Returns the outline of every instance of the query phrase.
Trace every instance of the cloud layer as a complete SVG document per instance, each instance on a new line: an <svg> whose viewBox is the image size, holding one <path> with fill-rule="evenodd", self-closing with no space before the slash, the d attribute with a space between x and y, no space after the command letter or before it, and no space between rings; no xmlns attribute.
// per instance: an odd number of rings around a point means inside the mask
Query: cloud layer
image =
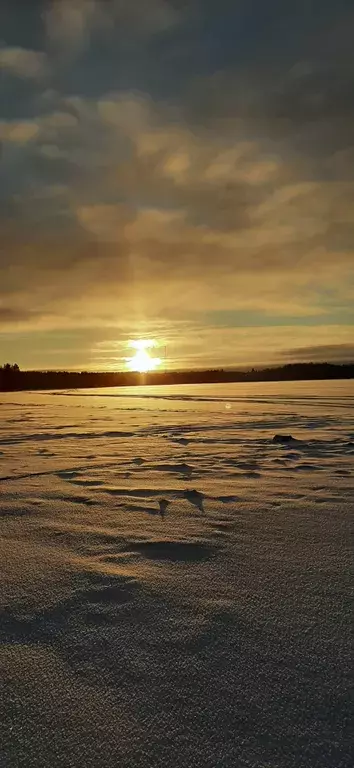
<svg viewBox="0 0 354 768"><path fill-rule="evenodd" d="M56 334L65 334L68 357L81 361L84 348L87 365L112 365L112 359L123 359L124 342L133 335L154 335L175 349L173 364L255 364L320 355L325 351L329 359L347 359L353 320L354 276L354 181L353 106L354 62L348 30L354 30L354 14L344 1L334 8L323 4L320 24L315 9L302 15L289 3L253 4L240 2L232 12L228 3L185 4L157 1L151 4L121 0L59 0L54 3L37 3L16 17L8 1L3 19L4 41L0 54L3 113L0 117L0 188L2 241L0 249L0 347L6 354L9 337L17 347L20 364L30 365L21 335L31 333L37 366L65 364L63 348L57 344L58 354L48 353Z"/></svg>

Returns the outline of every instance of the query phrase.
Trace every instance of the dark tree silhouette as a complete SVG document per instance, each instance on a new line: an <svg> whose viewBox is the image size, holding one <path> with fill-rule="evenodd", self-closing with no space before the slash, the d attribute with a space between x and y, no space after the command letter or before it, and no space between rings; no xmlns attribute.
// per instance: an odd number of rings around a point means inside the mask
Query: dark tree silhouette
<svg viewBox="0 0 354 768"><path fill-rule="evenodd" d="M4 366L0 367L0 390L6 391L11 390L17 389L21 389L20 369L17 363L13 364L5 363Z"/></svg>
<svg viewBox="0 0 354 768"><path fill-rule="evenodd" d="M244 371L215 369L208 370L157 371L146 374L142 374L131 372L92 372L44 371L20 371L18 365L6 363L0 370L0 391L54 389L131 386L144 384L148 385L191 384L226 382L279 381L306 380L335 379L354 379L354 364L306 363L297 363L259 370L255 369Z"/></svg>

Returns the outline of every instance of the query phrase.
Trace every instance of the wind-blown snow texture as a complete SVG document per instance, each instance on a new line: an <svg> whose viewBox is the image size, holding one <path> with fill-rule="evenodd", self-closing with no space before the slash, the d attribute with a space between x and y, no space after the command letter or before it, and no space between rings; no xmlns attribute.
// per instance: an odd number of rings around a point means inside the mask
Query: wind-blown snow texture
<svg viewBox="0 0 354 768"><path fill-rule="evenodd" d="M185 767L349 768L350 598L350 514L353 510L354 394L351 381L156 388L52 393L13 393L0 395L1 597L2 763L7 768L120 768ZM293 435L294 441L272 441L275 434Z"/></svg>

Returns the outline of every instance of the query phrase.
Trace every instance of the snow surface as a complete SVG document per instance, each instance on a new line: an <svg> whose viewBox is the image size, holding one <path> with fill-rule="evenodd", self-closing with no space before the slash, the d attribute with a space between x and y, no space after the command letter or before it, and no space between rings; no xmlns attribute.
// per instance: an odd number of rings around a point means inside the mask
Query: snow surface
<svg viewBox="0 0 354 768"><path fill-rule="evenodd" d="M40 393L0 394L1 620L1 740L4 768L179 767L345 768L351 766L349 727L351 583L350 514L353 510L354 399L353 382L214 385ZM273 442L274 434L292 435L294 442Z"/></svg>

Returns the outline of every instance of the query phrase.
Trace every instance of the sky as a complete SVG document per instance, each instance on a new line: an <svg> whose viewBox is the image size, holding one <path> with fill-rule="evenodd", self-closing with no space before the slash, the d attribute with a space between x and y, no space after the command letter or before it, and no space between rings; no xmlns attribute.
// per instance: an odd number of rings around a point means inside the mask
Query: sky
<svg viewBox="0 0 354 768"><path fill-rule="evenodd" d="M2 0L0 10L0 362L17 362L21 368L124 369L129 339L156 339L168 367L262 366L299 361L354 361L354 7L352 0L40 0Z"/></svg>

